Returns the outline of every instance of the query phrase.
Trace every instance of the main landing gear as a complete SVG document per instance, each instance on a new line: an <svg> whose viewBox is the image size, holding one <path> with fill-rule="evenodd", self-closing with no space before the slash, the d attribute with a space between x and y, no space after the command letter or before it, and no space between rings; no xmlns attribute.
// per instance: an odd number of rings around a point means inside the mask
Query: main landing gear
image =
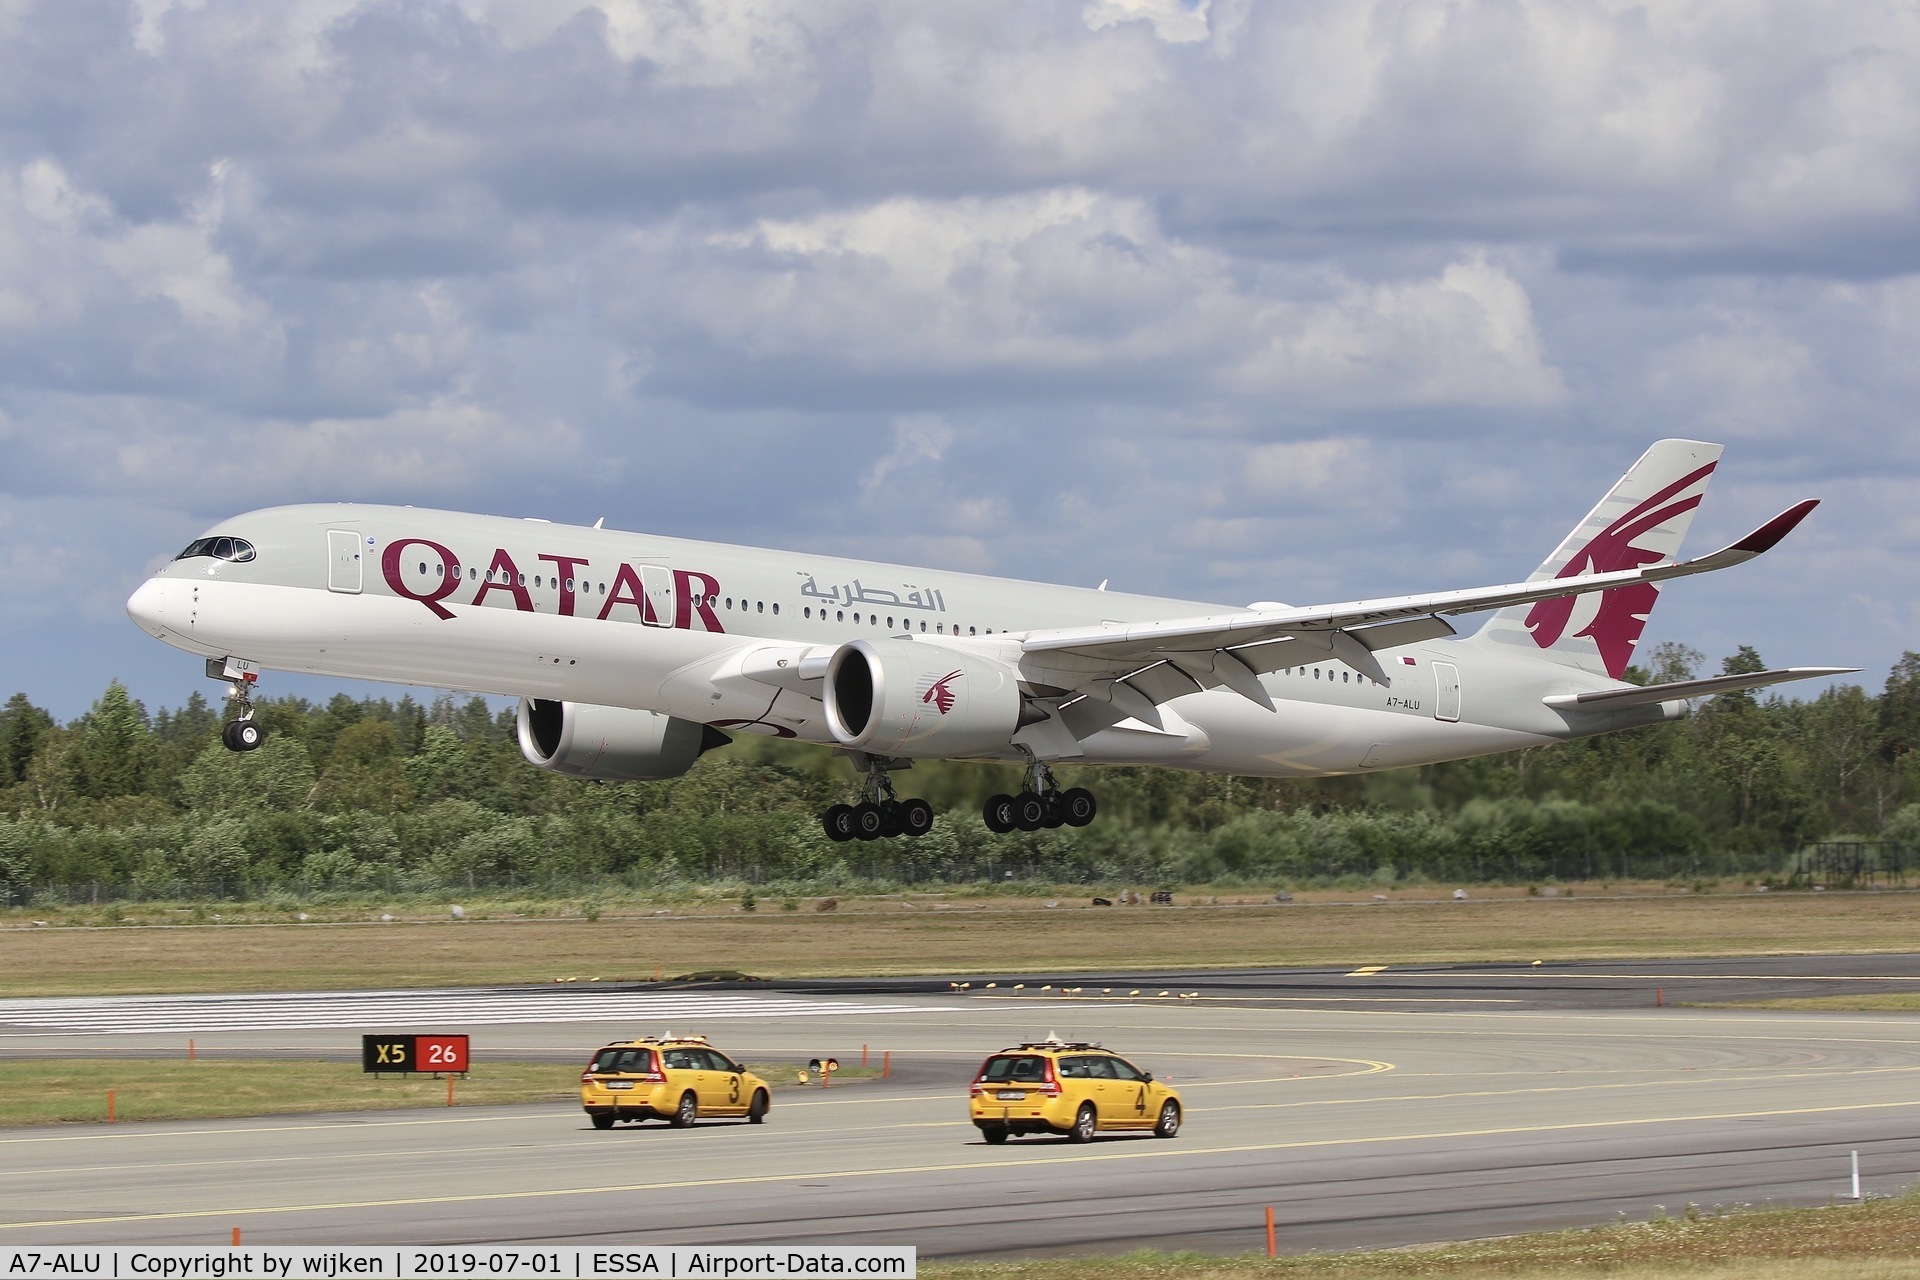
<svg viewBox="0 0 1920 1280"><path fill-rule="evenodd" d="M1061 791L1046 763L1035 759L1028 763L1028 788L1017 796L997 795L990 797L983 808L983 820L990 831L1003 834L1017 830L1032 831L1063 826L1084 827L1093 821L1098 807L1094 795L1085 788L1076 787Z"/></svg>
<svg viewBox="0 0 1920 1280"><path fill-rule="evenodd" d="M829 808L821 818L825 832L833 841L870 840L901 835L916 837L926 834L933 825L934 813L931 805L923 799L898 800L888 774L888 761L869 755L864 757L867 778L863 781L861 802L855 805L837 804Z"/></svg>

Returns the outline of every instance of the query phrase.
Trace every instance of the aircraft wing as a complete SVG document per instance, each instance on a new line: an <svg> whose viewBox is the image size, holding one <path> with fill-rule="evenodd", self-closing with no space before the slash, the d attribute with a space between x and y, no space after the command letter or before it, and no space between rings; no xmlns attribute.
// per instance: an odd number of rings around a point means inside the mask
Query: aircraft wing
<svg viewBox="0 0 1920 1280"><path fill-rule="evenodd" d="M1721 693L1757 688L1798 680L1856 673L1860 668L1824 667L1797 667L1672 682L1663 684L1549 696L1541 700L1548 706L1560 709L1611 711L1681 699L1699 698Z"/></svg>
<svg viewBox="0 0 1920 1280"><path fill-rule="evenodd" d="M1272 703L1255 678L1258 674L1330 656L1384 685L1393 682L1373 652L1454 633L1444 617L1716 571L1742 563L1770 550L1819 503L1811 499L1797 503L1738 541L1700 558L1635 569L1436 593L1148 622L1037 630L1020 637L1025 664L1043 668L1068 687L1114 705L1119 711L1158 724L1152 706L1201 688L1226 686L1269 708Z"/></svg>

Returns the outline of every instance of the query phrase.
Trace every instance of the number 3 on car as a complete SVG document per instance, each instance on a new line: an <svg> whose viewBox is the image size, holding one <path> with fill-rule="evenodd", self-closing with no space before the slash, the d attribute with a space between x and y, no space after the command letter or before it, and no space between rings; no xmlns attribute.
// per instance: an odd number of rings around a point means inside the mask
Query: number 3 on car
<svg viewBox="0 0 1920 1280"><path fill-rule="evenodd" d="M1011 1135L1044 1133L1066 1136L1074 1142L1087 1142L1102 1131L1150 1132L1161 1138L1174 1138L1182 1122L1183 1106L1177 1091L1099 1045L1050 1040L1013 1046L986 1059L970 1089L972 1121L988 1143L1002 1143Z"/></svg>
<svg viewBox="0 0 1920 1280"><path fill-rule="evenodd" d="M582 1106L597 1129L609 1129L618 1120L664 1119L674 1127L690 1127L699 1119L710 1117L741 1117L753 1124L763 1123L770 1109L770 1090L764 1081L709 1045L704 1036L649 1037L607 1045L597 1052L581 1077Z"/></svg>

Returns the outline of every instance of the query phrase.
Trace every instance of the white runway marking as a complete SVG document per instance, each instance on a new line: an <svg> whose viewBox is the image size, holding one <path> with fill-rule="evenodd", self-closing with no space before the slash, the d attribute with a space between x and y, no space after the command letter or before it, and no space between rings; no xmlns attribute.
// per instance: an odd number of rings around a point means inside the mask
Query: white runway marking
<svg viewBox="0 0 1920 1280"><path fill-rule="evenodd" d="M696 992L421 990L335 993L277 993L168 996L139 996L0 1000L0 1035L91 1034L345 1028L405 1025L418 1026L657 1020L667 1024L697 1020L815 1016L951 1013L966 1006L960 1003L936 1005Z"/></svg>

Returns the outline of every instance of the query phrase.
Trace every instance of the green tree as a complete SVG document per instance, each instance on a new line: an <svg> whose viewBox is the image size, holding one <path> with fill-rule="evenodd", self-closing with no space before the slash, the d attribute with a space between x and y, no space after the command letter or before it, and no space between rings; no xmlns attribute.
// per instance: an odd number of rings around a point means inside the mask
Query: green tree
<svg viewBox="0 0 1920 1280"><path fill-rule="evenodd" d="M55 727L55 722L48 713L32 704L25 693L15 693L0 711L0 786L26 780L35 754L43 737Z"/></svg>
<svg viewBox="0 0 1920 1280"><path fill-rule="evenodd" d="M382 720L361 717L337 734L315 793L315 804L324 811L345 812L358 809L390 814L411 806L412 793L392 725Z"/></svg>
<svg viewBox="0 0 1920 1280"><path fill-rule="evenodd" d="M138 794L147 787L152 745L146 710L130 696L126 689L116 678L80 722L80 741L70 763L77 793L90 799L101 799Z"/></svg>

